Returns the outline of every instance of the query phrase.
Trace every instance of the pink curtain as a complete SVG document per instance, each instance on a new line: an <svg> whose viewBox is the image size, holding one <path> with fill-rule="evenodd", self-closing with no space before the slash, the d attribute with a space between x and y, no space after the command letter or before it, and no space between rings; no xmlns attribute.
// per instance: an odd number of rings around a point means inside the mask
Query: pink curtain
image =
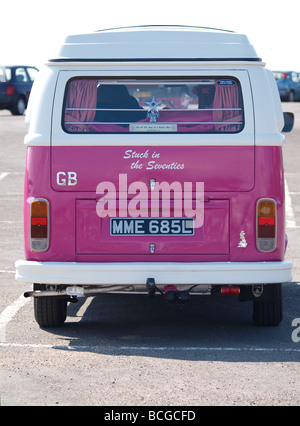
<svg viewBox="0 0 300 426"><path fill-rule="evenodd" d="M215 131L230 132L234 132L240 130L242 123L242 115L240 110L230 110L230 108L240 108L239 91L238 85L236 83L231 85L222 85L216 84L216 88L213 106L213 122L222 122L225 124L215 124ZM230 122L241 122L241 124L230 124ZM214 110L216 109L220 109L224 109L228 108L228 110Z"/></svg>
<svg viewBox="0 0 300 426"><path fill-rule="evenodd" d="M86 131L88 127L84 125L84 122L90 122L94 120L96 112L95 110L97 102L97 80L81 79L83 80L74 80L69 84L66 104L65 117L65 126L68 130L72 132L81 131ZM71 124L66 124L69 122L75 122L73 123L83 122L83 125ZM67 109L69 108L75 108L73 109Z"/></svg>

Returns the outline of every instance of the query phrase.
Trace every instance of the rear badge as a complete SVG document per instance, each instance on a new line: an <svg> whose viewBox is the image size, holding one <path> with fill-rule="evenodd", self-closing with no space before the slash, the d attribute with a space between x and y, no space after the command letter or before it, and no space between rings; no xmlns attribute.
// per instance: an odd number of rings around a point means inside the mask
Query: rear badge
<svg viewBox="0 0 300 426"><path fill-rule="evenodd" d="M150 185L151 191L155 190L156 183L156 179L152 178L151 178L149 182L150 182Z"/></svg>
<svg viewBox="0 0 300 426"><path fill-rule="evenodd" d="M156 245L152 243L152 244L149 245L150 252L153 254L155 252L156 246Z"/></svg>
<svg viewBox="0 0 300 426"><path fill-rule="evenodd" d="M216 83L220 86L232 86L236 84L237 83L233 80L221 80Z"/></svg>
<svg viewBox="0 0 300 426"><path fill-rule="evenodd" d="M159 106L161 102L156 100L154 96L152 99L153 100L149 102L145 102L149 107L149 109L147 113L147 118L150 118L150 123L155 123L160 116L158 109L158 104Z"/></svg>
<svg viewBox="0 0 300 426"><path fill-rule="evenodd" d="M240 248L246 248L247 246L247 244L245 236L245 231L241 231L240 234L240 241L237 247Z"/></svg>

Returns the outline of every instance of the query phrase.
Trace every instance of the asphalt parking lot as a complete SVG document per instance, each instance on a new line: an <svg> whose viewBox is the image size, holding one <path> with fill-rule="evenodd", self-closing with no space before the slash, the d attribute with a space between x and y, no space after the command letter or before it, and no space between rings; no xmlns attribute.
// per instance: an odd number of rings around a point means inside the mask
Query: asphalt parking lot
<svg viewBox="0 0 300 426"><path fill-rule="evenodd" d="M279 327L265 328L256 326L251 318L252 306L250 302L241 303L234 297L211 296L193 297L187 305L170 305L157 295L153 300L144 296L102 295L94 298L80 299L79 304L70 304L66 324L56 329L40 329L33 318L33 300L23 298L23 293L32 288L29 283L15 282L14 262L23 257L23 244L22 193L26 150L22 142L26 131L23 117L15 117L5 111L0 112L0 273L1 280L0 317L0 405L33 405L37 406L70 405L132 406L261 405L300 405L300 213L300 103L283 103L283 110L294 112L296 116L295 127L283 149L285 165L287 194L286 227L289 242L286 259L293 261L293 282L283 284L283 302L284 318Z"/></svg>

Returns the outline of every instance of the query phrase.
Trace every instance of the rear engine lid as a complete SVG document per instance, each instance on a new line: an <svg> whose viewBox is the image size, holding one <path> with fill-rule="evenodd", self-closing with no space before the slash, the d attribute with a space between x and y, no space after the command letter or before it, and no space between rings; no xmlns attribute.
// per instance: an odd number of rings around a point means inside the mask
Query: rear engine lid
<svg viewBox="0 0 300 426"><path fill-rule="evenodd" d="M174 208L170 208L170 217L162 217L160 210L155 218L150 216L150 205L147 213L143 212L145 217L99 217L97 213L97 201L93 199L76 199L76 254L81 255L125 254L130 255L146 254L150 256L155 255L178 255L182 254L191 255L201 255L205 254L212 255L222 255L229 254L229 200L210 200L204 203L204 217L202 225L196 228L194 226L195 222L193 218L184 216L180 217L174 216Z"/></svg>

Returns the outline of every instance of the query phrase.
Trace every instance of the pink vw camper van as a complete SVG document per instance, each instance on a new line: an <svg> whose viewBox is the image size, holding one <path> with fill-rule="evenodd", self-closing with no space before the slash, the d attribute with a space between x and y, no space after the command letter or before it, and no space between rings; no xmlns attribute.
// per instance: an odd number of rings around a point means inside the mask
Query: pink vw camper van
<svg viewBox="0 0 300 426"><path fill-rule="evenodd" d="M188 27L162 27L151 26L107 30L68 37L56 57L47 63L34 85L26 119L30 127L25 139L27 150L25 178L24 218L25 260L16 261L16 279L34 283L25 296L34 298L35 318L41 327L58 326L66 320L68 302L74 302L79 297L118 292L160 294L170 302L186 302L189 296L217 293L239 295L240 300L253 301L253 318L259 325L278 325L282 318L282 283L291 280L292 264L284 259L286 249L284 187L282 149L285 139L282 133L285 124L275 80L244 35L227 31Z"/></svg>

